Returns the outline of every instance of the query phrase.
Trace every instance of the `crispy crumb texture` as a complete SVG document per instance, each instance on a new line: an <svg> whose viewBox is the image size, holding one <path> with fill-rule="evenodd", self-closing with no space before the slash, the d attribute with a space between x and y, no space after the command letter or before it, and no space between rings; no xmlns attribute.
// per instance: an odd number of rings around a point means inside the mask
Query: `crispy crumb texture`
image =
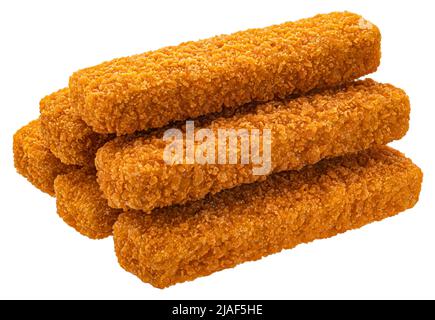
<svg viewBox="0 0 435 320"><path fill-rule="evenodd" d="M408 97L403 91L390 85L377 83L372 80L365 80L352 83L338 88L325 90L297 98L256 105L248 112L237 111L232 117L212 119L205 127L213 130L217 136L218 129L271 129L272 134L271 157L272 155L271 172L299 169L306 165L313 164L324 158L339 156L347 153L360 151L375 145L381 145L400 138L408 131L410 106ZM121 137L109 142L97 152L96 161L98 180L102 191L112 207L125 209L129 208L149 212L155 208L201 199L210 193L214 193L243 184L264 180L266 176L254 175L252 171L253 164L201 164L165 164L163 156L167 143L160 136L131 138ZM240 143L236 152L240 156ZM230 144L226 144L229 153Z"/></svg>
<svg viewBox="0 0 435 320"><path fill-rule="evenodd" d="M400 153L387 147L379 147L360 153L322 161L316 165L307 167L298 172L292 171L273 175L263 182L246 185L225 191L189 205L172 207L156 210L151 216L131 211L121 215L114 227L114 238L117 257L123 268L156 287L161 288L200 277L247 261L256 260L268 255L317 239L326 238L394 215L413 206L417 202L422 182L422 171Z"/></svg>
<svg viewBox="0 0 435 320"><path fill-rule="evenodd" d="M375 71L380 63L380 32L376 26L364 22L361 16L347 12L335 12L293 22L289 22L260 29L252 29L228 35L222 35L199 41L193 41L137 55L117 59L75 72L70 78L69 84L71 100L83 120L97 132L125 134L163 126L174 120L181 120L219 111L223 108L233 108L252 101L267 101L296 93L305 93L315 88L323 88L338 85Z"/></svg>
<svg viewBox="0 0 435 320"><path fill-rule="evenodd" d="M14 164L17 172L23 176L38 189L54 197L54 181L57 176L74 170L78 167L64 164L51 153L41 135L40 120L34 120L17 131L13 138L13 142Z"/></svg>
<svg viewBox="0 0 435 320"><path fill-rule="evenodd" d="M111 139L111 135L104 135L93 132L91 128L77 115L72 110L69 97L69 89L65 88L43 98L40 103L41 116L40 117L42 134L52 153L64 163L85 166L93 166L95 154L98 148L102 146L107 141Z"/></svg>
<svg viewBox="0 0 435 320"><path fill-rule="evenodd" d="M57 211L60 217L70 226L80 233L92 239L101 239L112 235L112 228L121 211L108 207L107 202L103 197L96 180L95 173L92 169L84 168L64 175L58 176L55 181L54 186L56 194L56 199Z"/></svg>

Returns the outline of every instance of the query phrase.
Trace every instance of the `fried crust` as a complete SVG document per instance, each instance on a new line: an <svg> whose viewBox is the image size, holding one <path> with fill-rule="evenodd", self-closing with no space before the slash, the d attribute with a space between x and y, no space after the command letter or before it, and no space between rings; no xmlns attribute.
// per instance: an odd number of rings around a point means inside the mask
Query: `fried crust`
<svg viewBox="0 0 435 320"><path fill-rule="evenodd" d="M56 195L56 199L57 211L60 217L70 226L83 235L93 239L102 239L111 235L113 225L121 212L121 210L113 209L108 206L106 201L103 197L96 180L95 171L89 168L84 168L64 175L58 176L54 183L54 187Z"/></svg>
<svg viewBox="0 0 435 320"><path fill-rule="evenodd" d="M260 104L249 111L237 113L229 118L215 118L205 128L211 129L217 138L219 129L266 129L271 129L272 135L271 157L272 155L271 172L299 169L306 165L313 164L324 158L339 156L347 153L360 151L375 145L382 145L404 136L408 129L410 108L406 93L390 85L377 83L372 80L363 80L335 89L330 89L297 98ZM111 207L127 209L129 208L149 212L155 208L201 199L209 193L214 193L243 184L264 180L265 176L252 174L253 164L208 164L167 164L164 160L164 152L168 143L161 138L153 136L132 139L121 137L109 142L97 152L96 162L98 182ZM236 149L239 158L241 147L239 143ZM235 152L227 143L227 152Z"/></svg>
<svg viewBox="0 0 435 320"><path fill-rule="evenodd" d="M95 133L79 116L74 113L69 100L69 89L62 89L43 98L40 103L41 118L41 129L43 137L50 149L50 151L64 163L69 164L85 166L94 166L94 159L96 151L106 142L112 138L112 136Z"/></svg>
<svg viewBox="0 0 435 320"><path fill-rule="evenodd" d="M58 176L55 181L54 186L57 204L57 211L60 217L70 226L83 235L93 239L102 239L112 235L112 227L122 210L110 208L106 202L97 182L95 168L91 167L84 167L67 174ZM226 110L218 114L211 114L195 120L205 125L218 118L231 118L234 114L234 110ZM139 133L124 137L125 140L132 140L140 136L151 137L155 135L162 134L164 128L147 133ZM239 109L247 112L250 106L243 106ZM181 124L175 125L181 128Z"/></svg>
<svg viewBox="0 0 435 320"><path fill-rule="evenodd" d="M289 22L260 29L252 29L228 35L222 35L203 40L188 42L133 56L115 59L74 73L70 78L69 85L72 103L84 121L98 133L109 133L126 134L141 130L161 127L175 120L182 120L220 111L224 108L233 108L254 101L268 101L297 93L305 93L315 88L324 88L344 83L375 71L380 63L380 48L381 36L377 27L366 21L359 15L347 12L335 12L293 22Z"/></svg>
<svg viewBox="0 0 435 320"><path fill-rule="evenodd" d="M17 131L13 138L14 165L18 173L25 177L33 185L40 190L54 197L54 181L57 176L77 169L77 167L64 164L50 152L41 134L40 120L34 120Z"/></svg>
<svg viewBox="0 0 435 320"><path fill-rule="evenodd" d="M422 182L422 171L400 153L387 147L379 147L356 154L325 160L313 166L306 167L300 171L284 172L271 176L264 182L241 186L184 206L177 206L156 210L152 215L130 212L122 214L114 225L114 237L116 253L121 267L156 287L161 288L200 277L253 260L318 239L330 237L394 215L413 206L417 202Z"/></svg>

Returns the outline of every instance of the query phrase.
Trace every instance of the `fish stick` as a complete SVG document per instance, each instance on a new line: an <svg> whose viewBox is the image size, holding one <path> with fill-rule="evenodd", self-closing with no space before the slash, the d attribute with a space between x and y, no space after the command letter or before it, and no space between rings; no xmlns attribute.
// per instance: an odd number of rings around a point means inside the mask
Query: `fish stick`
<svg viewBox="0 0 435 320"><path fill-rule="evenodd" d="M113 209L108 206L107 202L103 197L96 180L95 171L89 168L83 168L64 175L58 176L54 183L54 187L56 195L56 199L57 211L60 217L70 226L83 235L93 239L102 239L111 235L113 225L121 212L121 210Z"/></svg>
<svg viewBox="0 0 435 320"><path fill-rule="evenodd" d="M52 153L64 163L68 164L86 166L94 166L94 160L96 151L106 142L112 138L111 135L106 135L95 133L79 116L74 113L70 103L69 94L69 89L65 88L60 90L45 97L41 100L40 105L41 116L40 117L42 135L46 142Z"/></svg>
<svg viewBox="0 0 435 320"><path fill-rule="evenodd" d="M25 177L30 183L40 190L54 197L54 181L57 176L77 169L78 167L64 164L52 154L46 145L44 140L41 135L41 131L40 120L34 120L17 131L13 138L14 165L18 173Z"/></svg>
<svg viewBox="0 0 435 320"><path fill-rule="evenodd" d="M217 138L221 129L271 129L271 152L270 171L259 175L252 170L255 166L251 160L248 164L240 162L220 164L216 158L214 163L200 163L187 164L187 157L183 163L168 163L164 153L169 143L160 137L141 137L134 139L121 137L109 142L98 151L95 160L99 184L111 207L127 209L129 208L149 212L155 208L201 199L210 193L214 193L243 184L264 180L266 175L275 172L298 169L306 165L313 164L324 158L339 156L347 153L360 151L375 145L382 145L404 136L408 129L410 108L408 96L401 90L390 85L377 83L372 80L364 80L334 89L330 89L297 98L260 104L248 112L237 113L229 118L213 120L206 128L210 129ZM236 152L240 161L242 153L241 142L236 146L226 143L227 154ZM219 143L215 143L215 155L219 153ZM195 149L199 149L203 142L196 142Z"/></svg>
<svg viewBox="0 0 435 320"><path fill-rule="evenodd" d="M314 89L339 85L375 71L380 63L380 48L381 36L378 28L358 15L347 12L335 12L293 22L289 22L260 29L253 29L193 42L188 42L137 55L117 59L75 72L70 78L69 85L72 103L84 121L98 133L116 133L120 135L164 126L172 121L182 120L220 111L224 108L234 108L253 101L268 101L297 93L302 94Z"/></svg>
<svg viewBox="0 0 435 320"><path fill-rule="evenodd" d="M121 215L114 227L114 242L119 263L124 269L138 276L141 280L158 288L162 288L211 274L247 261L251 261L318 239L327 238L394 215L414 206L418 199L422 180L422 171L400 153L387 147L378 147L360 153L327 160L301 170L280 173L269 177L266 181L237 187L188 205L170 207L156 210L152 215L145 215L132 211Z"/></svg>
<svg viewBox="0 0 435 320"><path fill-rule="evenodd" d="M55 180L54 187L56 195L57 213L69 226L73 227L76 231L85 236L92 239L102 239L112 235L112 227L123 210L110 208L101 191L97 182L95 168L91 167L84 167L66 174L58 176ZM230 110L216 114L211 114L196 120L204 125L217 118L227 118L233 116L234 112ZM138 133L137 136L150 136L153 134L158 134L159 129L151 133ZM135 135L127 137L134 140ZM246 105L240 109L248 108Z"/></svg>

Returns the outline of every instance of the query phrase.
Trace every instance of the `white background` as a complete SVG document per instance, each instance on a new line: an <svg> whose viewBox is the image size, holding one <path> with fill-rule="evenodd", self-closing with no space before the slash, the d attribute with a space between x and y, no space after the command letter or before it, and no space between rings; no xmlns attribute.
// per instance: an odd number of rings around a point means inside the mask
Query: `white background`
<svg viewBox="0 0 435 320"><path fill-rule="evenodd" d="M136 1L40 1L1 1L0 8L0 178L0 298L138 298L142 299L201 298L289 299L294 298L435 298L435 214L433 204L435 186L434 139L435 122L434 87L434 1L252 1ZM359 13L379 26L383 35L383 56L381 68L373 77L379 81L388 82L405 89L411 97L412 107L411 127L407 137L393 145L411 157L425 172L422 198L416 207L396 217L333 238L312 243L194 281L159 291L119 268L114 254L112 238L94 242L81 236L63 223L56 214L55 200L37 190L15 172L12 159L12 135L20 127L38 116L38 104L41 97L67 85L69 75L75 70L117 57L138 53L187 40L192 40L254 27L260 27L337 10L347 10Z"/></svg>

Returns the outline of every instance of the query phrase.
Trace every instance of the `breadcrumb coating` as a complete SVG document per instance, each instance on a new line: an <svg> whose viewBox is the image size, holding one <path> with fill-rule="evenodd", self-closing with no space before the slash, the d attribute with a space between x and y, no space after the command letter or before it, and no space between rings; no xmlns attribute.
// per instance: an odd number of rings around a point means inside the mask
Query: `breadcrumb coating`
<svg viewBox="0 0 435 320"><path fill-rule="evenodd" d="M102 239L112 235L112 227L122 210L109 207L101 191L97 182L95 168L91 167L84 167L67 174L58 176L55 180L54 187L56 195L57 209L59 216L70 226L83 235L93 239ZM211 114L196 120L201 123L206 124L218 117L225 118L231 117L234 113L232 110L227 110L218 114ZM127 139L133 139L139 136L145 136L149 137L161 133L164 128L148 133L141 132L124 138ZM240 110L247 109L249 106L242 106Z"/></svg>
<svg viewBox="0 0 435 320"><path fill-rule="evenodd" d="M401 90L387 84L380 84L370 80L364 80L334 89L330 89L297 98L256 105L250 112L239 112L228 118L215 118L205 128L211 129L218 137L217 130L227 128L236 129L270 129L272 134L271 145L271 173L302 168L306 165L315 163L325 158L339 156L347 153L360 151L375 145L382 145L404 136L408 129L410 108L408 96ZM117 208L142 210L148 212L155 208L201 199L209 193L214 193L243 184L264 180L265 176L252 174L253 164L214 164L167 164L164 160L164 152L168 143L160 137L149 137L129 138L120 137L109 142L98 151L95 162L97 169L98 182L111 207ZM226 144L227 152L234 152L230 144ZM236 151L240 158L241 145L239 144Z"/></svg>
<svg viewBox="0 0 435 320"><path fill-rule="evenodd" d="M380 48L381 36L377 27L366 21L359 15L347 12L335 12L293 22L289 22L260 29L252 29L228 35L222 35L203 40L188 42L133 56L115 59L74 73L70 78L69 84L71 99L82 119L97 132L124 134L161 127L175 120L182 120L220 111L224 108L233 108L254 101L268 101L294 94L307 92L315 88L322 88L339 85L375 71L380 63Z"/></svg>
<svg viewBox="0 0 435 320"><path fill-rule="evenodd" d="M113 209L108 206L106 201L103 197L96 180L95 171L89 168L85 168L63 175L58 176L54 183L54 187L56 195L57 212L62 219L70 226L83 235L93 239L102 239L111 235L113 225L121 212L121 210Z"/></svg>
<svg viewBox="0 0 435 320"><path fill-rule="evenodd" d="M54 197L54 181L57 176L77 169L78 167L64 164L50 152L41 134L40 119L31 122L17 131L13 138L14 165L18 173L25 177L30 183L40 190Z"/></svg>
<svg viewBox="0 0 435 320"><path fill-rule="evenodd" d="M52 153L64 163L85 166L93 166L95 154L99 147L112 138L111 135L104 135L96 133L76 114L74 113L69 100L69 88L62 89L43 98L40 103L41 116L40 117L42 134Z"/></svg>
<svg viewBox="0 0 435 320"><path fill-rule="evenodd" d="M144 281L158 288L162 288L206 275L291 248L299 244L333 236L394 215L413 206L417 202L422 182L422 173L419 168L397 151L383 146L356 154L326 160L297 172L285 172L271 176L264 182L241 186L184 206L176 206L157 210L151 215L130 212L122 214L114 226L114 237L116 253L121 266Z"/></svg>

